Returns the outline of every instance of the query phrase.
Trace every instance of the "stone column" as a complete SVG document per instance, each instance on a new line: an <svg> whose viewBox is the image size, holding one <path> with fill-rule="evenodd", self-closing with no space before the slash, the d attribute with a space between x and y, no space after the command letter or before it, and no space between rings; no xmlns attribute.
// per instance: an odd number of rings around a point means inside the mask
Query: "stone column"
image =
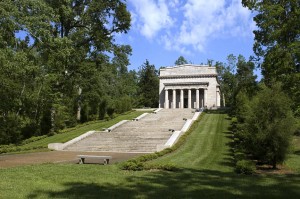
<svg viewBox="0 0 300 199"><path fill-rule="evenodd" d="M219 101L218 97L219 93L220 92L216 91L216 107L218 107L218 99Z"/></svg>
<svg viewBox="0 0 300 199"><path fill-rule="evenodd" d="M169 104L168 95L168 91L169 90L165 89L165 107L163 108L168 109L169 108Z"/></svg>
<svg viewBox="0 0 300 199"><path fill-rule="evenodd" d="M208 106L207 105L207 89L204 89L204 107Z"/></svg>
<svg viewBox="0 0 300 199"><path fill-rule="evenodd" d="M176 89L173 89L173 109L176 109Z"/></svg>
<svg viewBox="0 0 300 199"><path fill-rule="evenodd" d="M194 108L199 109L199 89L196 89L196 107Z"/></svg>
<svg viewBox="0 0 300 199"><path fill-rule="evenodd" d="M188 108L191 109L191 89L188 89Z"/></svg>
<svg viewBox="0 0 300 199"><path fill-rule="evenodd" d="M180 108L183 109L184 107L184 91L182 88L180 91Z"/></svg>

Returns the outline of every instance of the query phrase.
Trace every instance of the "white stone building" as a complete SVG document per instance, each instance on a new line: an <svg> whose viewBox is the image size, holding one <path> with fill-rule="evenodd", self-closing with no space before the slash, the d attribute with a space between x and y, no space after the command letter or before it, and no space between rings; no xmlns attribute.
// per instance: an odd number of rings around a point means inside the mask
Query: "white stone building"
<svg viewBox="0 0 300 199"><path fill-rule="evenodd" d="M216 67L212 67L205 65L198 65L187 64L171 67L161 68L159 77L160 81L159 92L159 107L167 109L170 108L192 108L196 109L205 107L210 109L211 108L216 108L220 106L220 87L217 81L217 74Z"/></svg>

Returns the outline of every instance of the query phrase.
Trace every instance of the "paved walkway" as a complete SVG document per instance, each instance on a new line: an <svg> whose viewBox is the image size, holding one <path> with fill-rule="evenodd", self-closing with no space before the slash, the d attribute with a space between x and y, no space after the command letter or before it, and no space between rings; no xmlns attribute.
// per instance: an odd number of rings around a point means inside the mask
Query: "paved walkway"
<svg viewBox="0 0 300 199"><path fill-rule="evenodd" d="M36 164L49 163L78 163L77 155L107 155L112 156L113 159L109 163L114 163L126 160L132 158L136 156L143 155L142 153L120 153L98 152L83 152L61 151L51 151L49 152L42 152L22 154L4 155L0 155L0 169L3 168L13 167L20 166ZM87 158L86 163L97 163L93 160L88 160Z"/></svg>

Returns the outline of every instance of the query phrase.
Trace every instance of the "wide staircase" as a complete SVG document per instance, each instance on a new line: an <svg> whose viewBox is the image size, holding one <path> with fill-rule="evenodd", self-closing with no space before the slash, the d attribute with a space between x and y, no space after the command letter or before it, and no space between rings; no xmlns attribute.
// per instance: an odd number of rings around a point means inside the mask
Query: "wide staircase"
<svg viewBox="0 0 300 199"><path fill-rule="evenodd" d="M110 132L97 132L86 138L76 143L65 148L64 150L75 151L92 151L115 152L142 152L140 153L155 152L158 145L164 145L170 137L172 133L171 129L176 131L180 131L186 121L182 118L191 119L194 114L191 109L164 109L155 114L151 113L146 116L138 121L129 121Z"/></svg>

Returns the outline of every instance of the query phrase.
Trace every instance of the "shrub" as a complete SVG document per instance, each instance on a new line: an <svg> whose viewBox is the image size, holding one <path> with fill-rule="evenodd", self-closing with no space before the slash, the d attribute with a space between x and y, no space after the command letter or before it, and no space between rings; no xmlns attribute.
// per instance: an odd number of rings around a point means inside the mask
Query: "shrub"
<svg viewBox="0 0 300 199"><path fill-rule="evenodd" d="M112 107L108 107L107 109L107 113L110 118L113 119L115 109Z"/></svg>
<svg viewBox="0 0 300 199"><path fill-rule="evenodd" d="M140 171L144 169L144 166L142 162L136 161L128 161L124 162L123 164L121 164L120 168L123 170L129 170L136 171Z"/></svg>
<svg viewBox="0 0 300 199"><path fill-rule="evenodd" d="M246 175L252 174L254 173L256 168L255 167L254 163L252 161L248 160L240 160L238 161L237 161L235 170L236 170L237 173L244 174L248 174Z"/></svg>

